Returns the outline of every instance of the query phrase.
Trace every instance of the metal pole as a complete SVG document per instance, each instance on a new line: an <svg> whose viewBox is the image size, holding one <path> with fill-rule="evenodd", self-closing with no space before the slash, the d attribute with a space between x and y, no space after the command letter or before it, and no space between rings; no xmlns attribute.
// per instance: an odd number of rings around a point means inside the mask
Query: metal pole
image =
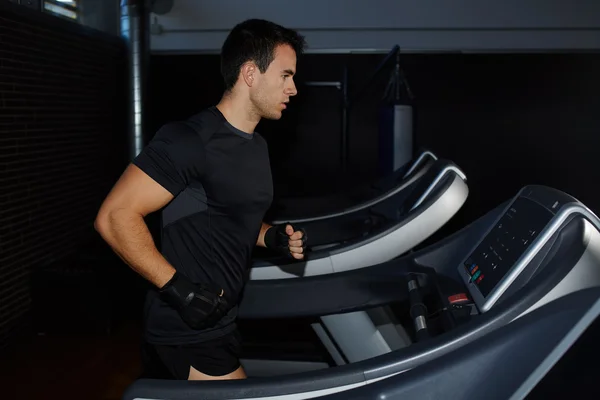
<svg viewBox="0 0 600 400"><path fill-rule="evenodd" d="M150 35L150 7L147 0L121 0L121 35L127 42L129 50L129 86L130 101L128 138L129 136L129 158L135 158L145 145L147 130L146 116L147 80L147 70L149 61Z"/></svg>

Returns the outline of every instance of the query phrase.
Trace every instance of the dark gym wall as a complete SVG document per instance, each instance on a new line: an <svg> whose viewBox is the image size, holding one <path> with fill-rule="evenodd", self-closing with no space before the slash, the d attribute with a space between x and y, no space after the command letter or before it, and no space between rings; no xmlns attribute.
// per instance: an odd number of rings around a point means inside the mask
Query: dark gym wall
<svg viewBox="0 0 600 400"><path fill-rule="evenodd" d="M126 96L125 72L126 50L120 40L62 19L2 1L0 7L0 157L0 347L20 327L31 306L29 286L32 271L75 250L94 235L93 221L100 203L121 170L126 152L125 116Z"/></svg>
<svg viewBox="0 0 600 400"><path fill-rule="evenodd" d="M420 145L432 148L441 155L453 159L465 170L469 180L470 197L462 214L468 220L472 220L517 192L524 184L539 184L553 186L578 198L596 212L600 214L600 188L594 183L600 181L600 170L596 166L597 152L600 147L600 119L596 118L600 105L600 81L597 72L600 68L600 54L499 54L495 55L435 56L423 56L412 68L414 87L419 96L417 138Z"/></svg>
<svg viewBox="0 0 600 400"><path fill-rule="evenodd" d="M470 198L462 211L448 226L458 228L516 193L521 186L534 183L551 185L574 195L600 213L600 191L595 183L600 181L600 169L596 167L597 150L600 146L600 121L597 117L600 104L599 54L558 54L403 54L401 60L415 98L415 145L430 148L440 156L451 159L466 171L470 186ZM262 122L259 127L269 142L277 192L281 194L331 192L350 181L359 182L371 179L377 174L377 109L390 72L390 64L357 101L350 111L349 152L350 169L344 180L339 174L340 96L336 89L302 87L305 80L329 81L342 79L343 63L349 66L349 91L352 98L385 55L328 55L306 54L298 65L299 94L279 122ZM154 55L151 64L153 129L171 119L184 117L219 100L221 89L217 55Z"/></svg>

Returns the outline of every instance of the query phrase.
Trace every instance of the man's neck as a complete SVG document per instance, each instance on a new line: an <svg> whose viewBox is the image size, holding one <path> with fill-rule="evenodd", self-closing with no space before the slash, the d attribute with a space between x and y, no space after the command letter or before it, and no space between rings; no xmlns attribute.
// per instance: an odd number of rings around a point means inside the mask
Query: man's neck
<svg viewBox="0 0 600 400"><path fill-rule="evenodd" d="M261 118L251 111L248 102L238 98L234 95L228 94L230 95L224 95L220 102L216 106L218 110L222 113L226 120L234 127L244 132L252 134Z"/></svg>

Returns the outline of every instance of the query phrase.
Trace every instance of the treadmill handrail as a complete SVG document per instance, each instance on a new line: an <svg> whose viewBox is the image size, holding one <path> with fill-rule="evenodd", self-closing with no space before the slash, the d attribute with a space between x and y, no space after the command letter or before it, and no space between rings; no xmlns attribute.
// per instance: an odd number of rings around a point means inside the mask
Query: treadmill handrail
<svg viewBox="0 0 600 400"><path fill-rule="evenodd" d="M398 184L376 196L357 204L343 209L337 212L318 214L310 216L298 218L281 218L271 221L271 224L294 223L299 223L317 221L341 216L366 209L375 205L391 197L410 186L424 175L434 162L438 160L438 157L430 151L427 150L422 152L418 159L414 162L409 170L403 175L402 179ZM425 160L428 156L433 160ZM422 167L418 170L416 169Z"/></svg>
<svg viewBox="0 0 600 400"><path fill-rule="evenodd" d="M586 207L579 203L572 203L563 206L543 236L537 238L530 249L525 253L523 258L518 261L515 268L504 278L485 301L482 311L488 311L503 294L524 269L538 251L547 244L552 236L556 233L569 217L574 214L578 214L592 224L596 230L600 231L600 222L596 216Z"/></svg>
<svg viewBox="0 0 600 400"><path fill-rule="evenodd" d="M364 237L354 239L341 245L330 248L326 251L331 255L344 252L354 248L366 245L398 229L419 217L431 206L437 202L445 195L447 190L453 185L454 179L460 179L461 181L466 182L462 173L456 173L461 170L450 161L447 161L449 165L442 170L436 177L434 181L427 188L428 196L422 198L421 203L416 207L411 207L406 215L399 220L394 222L389 222L382 227ZM455 178L451 179L451 174Z"/></svg>
<svg viewBox="0 0 600 400"><path fill-rule="evenodd" d="M449 165L438 175L440 179L435 178L435 184L430 185L431 190L428 190L429 194L415 210L414 206L406 216L398 221L393 222L389 222L383 227L362 237L321 250L311 251L306 254L306 260L325 258L340 253L348 251L357 247L363 246L383 237L409 223L425 212L429 206L435 203L444 195L445 191L439 189L447 189L453 184L452 180L447 181L444 186L440 186L444 179L450 173L462 180L463 174L456 174L461 170L449 161L441 160L439 162L447 162ZM289 263L289 259L284 257L275 256L262 259L256 260L251 268L269 267L275 265L285 265ZM306 261L297 261L298 264ZM438 193L438 195L432 195L432 193ZM448 168L451 166L455 168Z"/></svg>
<svg viewBox="0 0 600 400"><path fill-rule="evenodd" d="M427 171L425 166L415 174L407 178L390 190L383 193L366 201L333 213L322 214L309 217L281 220L276 220L272 221L273 224L290 223L301 223L325 220L338 217L360 211L373 206L389 198L406 189L423 176Z"/></svg>
<svg viewBox="0 0 600 400"><path fill-rule="evenodd" d="M423 163L426 157L429 157L433 159L433 161L437 161L438 157L432 152L428 150L424 150L419 156L417 159L411 166L404 175L403 178L406 178L412 174L421 163Z"/></svg>
<svg viewBox="0 0 600 400"><path fill-rule="evenodd" d="M434 181L429 186L427 189L419 198L413 205L410 209L411 211L420 206L423 202L431 193L431 192L435 190L440 181L445 177L448 172L454 172L458 176L464 181L466 182L467 178L463 171L462 171L455 165L449 165L443 169L436 177Z"/></svg>
<svg viewBox="0 0 600 400"><path fill-rule="evenodd" d="M362 210L372 206L388 198L405 189L426 173L428 164L430 165L439 159L431 150L423 150L407 171L403 174L400 182L387 190L376 196L348 207L344 208L337 212L332 212L312 215L304 217L286 218L278 218L271 221L271 224L292 223L297 223L313 221L335 217ZM416 175L417 167L419 173Z"/></svg>

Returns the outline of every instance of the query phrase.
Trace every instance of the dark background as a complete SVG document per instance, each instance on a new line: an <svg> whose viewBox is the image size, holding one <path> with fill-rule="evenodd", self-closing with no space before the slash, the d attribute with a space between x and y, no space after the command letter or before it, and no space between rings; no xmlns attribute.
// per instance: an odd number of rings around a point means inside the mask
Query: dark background
<svg viewBox="0 0 600 400"><path fill-rule="evenodd" d="M32 297L32 279L35 272L82 250L95 236L93 221L102 200L124 167L127 142L126 130L127 49L118 38L48 15L9 3L0 2L0 347L31 325ZM60 287L53 287L39 300L51 304L53 296L60 294Z"/></svg>
<svg viewBox="0 0 600 400"><path fill-rule="evenodd" d="M107 334L122 322L140 317L143 282L113 255L92 228L98 207L128 162L127 108L129 93L127 78L127 48L119 38L0 0L0 349L23 339L28 347L35 334L55 329L72 334L88 325ZM427 148L459 165L467 174L471 194L461 212L442 230L444 235L460 228L515 194L525 184L546 184L578 197L596 213L600 212L599 170L596 159L600 143L600 54L439 54L402 54L401 61L415 98L415 148ZM308 55L299 60L297 82L300 91L280 121L262 121L258 130L268 139L277 195L325 194L378 177L378 112L391 65L359 96L355 96L385 55ZM149 117L148 138L165 122L186 117L218 102L222 91L218 55L153 55L150 60ZM306 87L304 81L340 81L348 68L348 90L355 106L350 110L348 170L343 172L340 164L341 92L336 88ZM89 367L95 361L86 354L107 352L83 338L79 348L68 338L63 346L49 345L57 354L38 370L52 384L59 369L53 366L67 353ZM47 354L30 347L31 360L23 355L25 387L32 387L30 365L37 365ZM138 358L133 344L118 351L123 363L104 360L107 372ZM87 375L82 387L100 379L79 364L67 362L71 372ZM0 372L10 382L14 365L7 361ZM76 379L63 379L71 390ZM20 355L23 347L14 347Z"/></svg>

